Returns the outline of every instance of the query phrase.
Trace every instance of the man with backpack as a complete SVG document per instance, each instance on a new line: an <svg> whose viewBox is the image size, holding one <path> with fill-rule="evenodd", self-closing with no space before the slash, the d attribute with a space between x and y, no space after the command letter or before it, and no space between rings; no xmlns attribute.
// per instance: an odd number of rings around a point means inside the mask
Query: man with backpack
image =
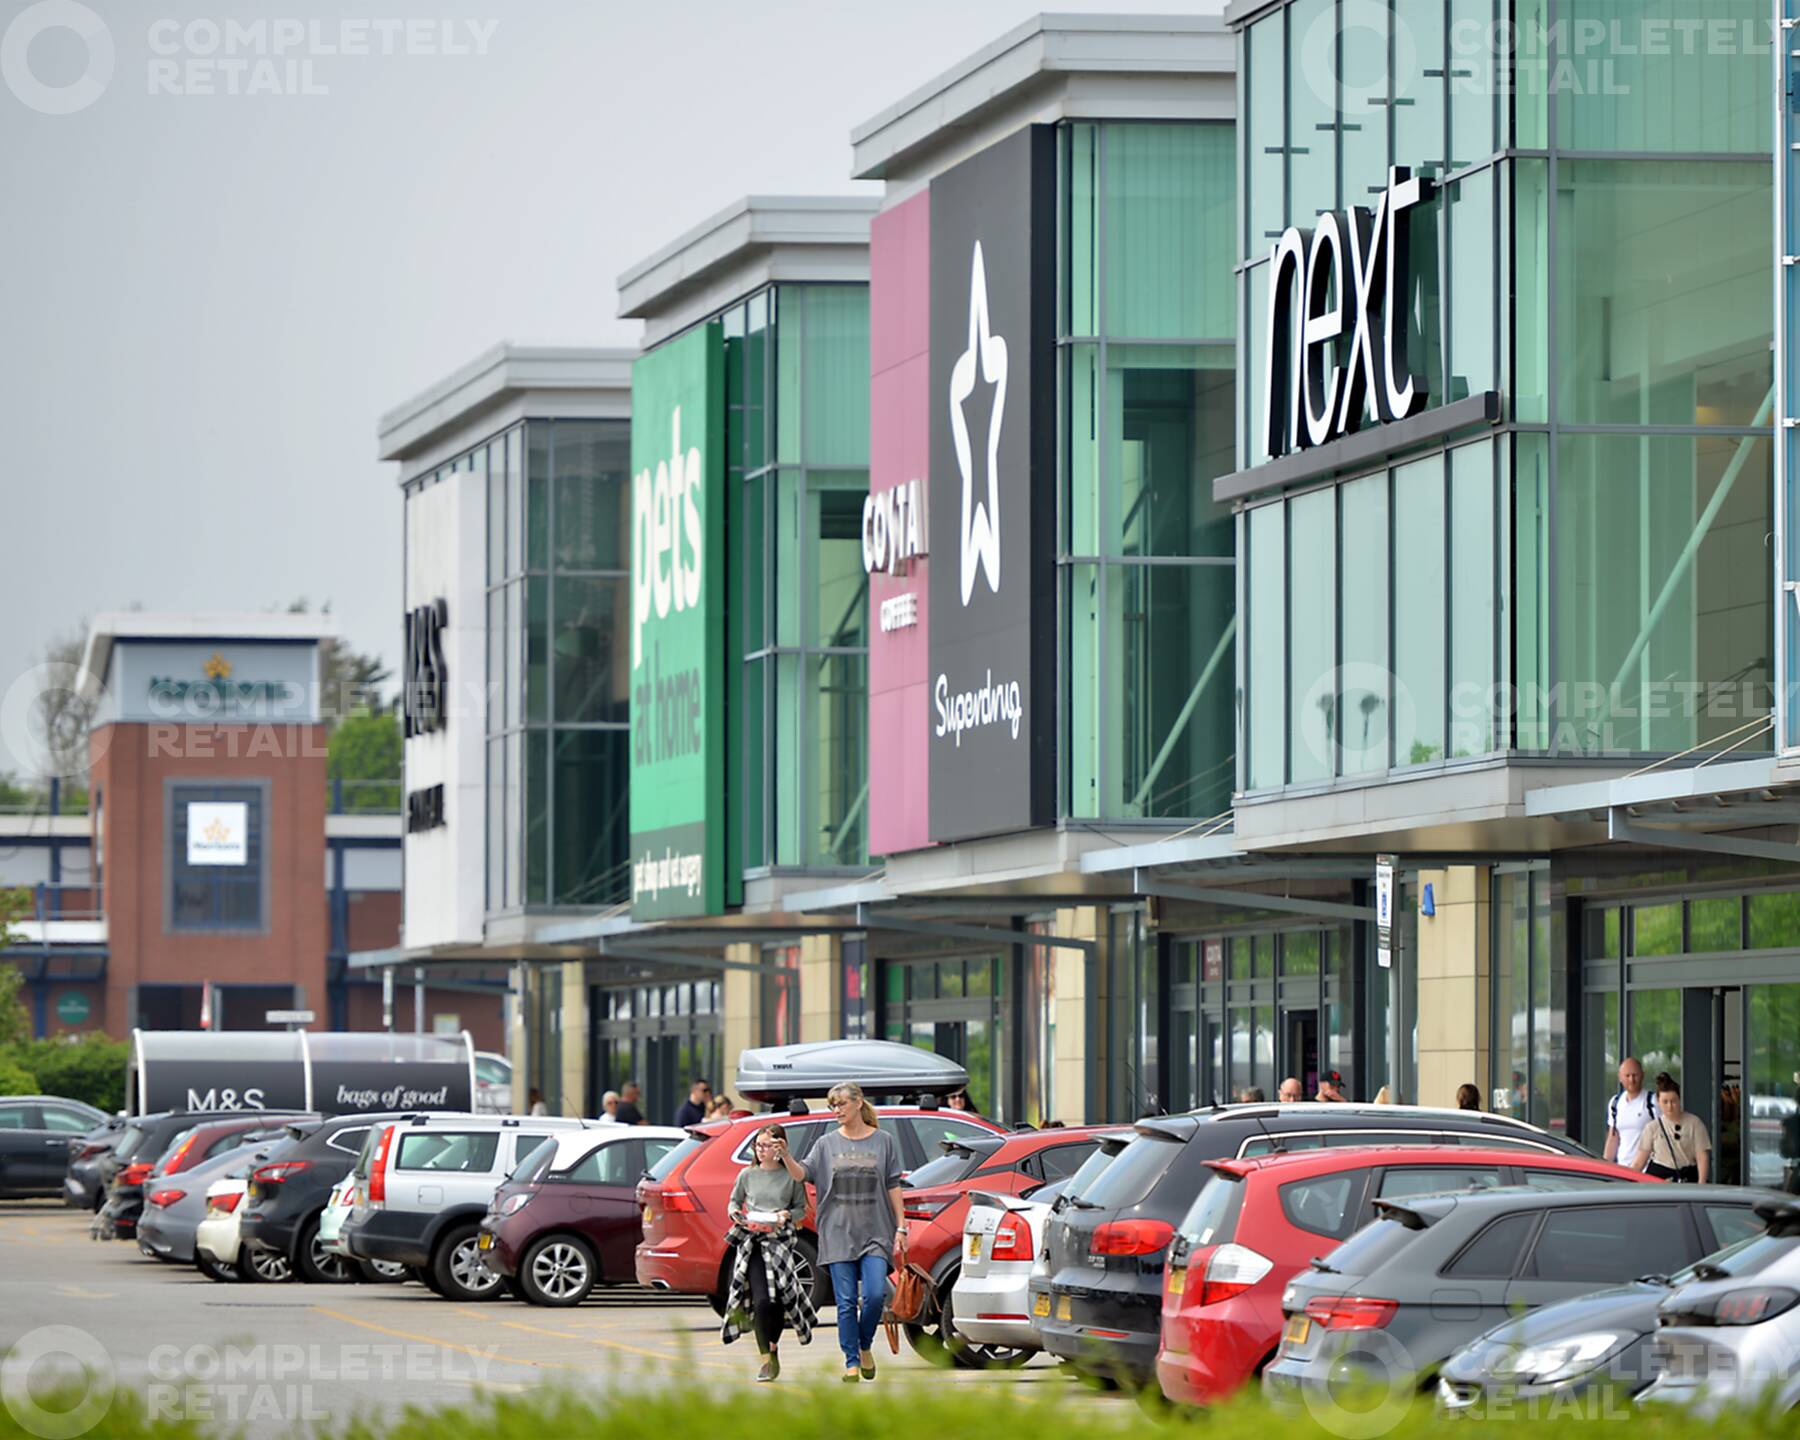
<svg viewBox="0 0 1800 1440"><path fill-rule="evenodd" d="M1621 1088L1607 1105L1607 1132L1603 1157L1626 1167L1633 1167L1644 1132L1656 1117L1656 1100L1645 1088L1643 1067L1635 1057L1626 1056L1617 1071Z"/></svg>

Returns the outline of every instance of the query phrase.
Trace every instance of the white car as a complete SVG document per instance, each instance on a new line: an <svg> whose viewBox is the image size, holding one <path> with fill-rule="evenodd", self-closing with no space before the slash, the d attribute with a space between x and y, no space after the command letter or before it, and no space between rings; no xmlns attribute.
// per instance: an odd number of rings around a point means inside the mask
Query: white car
<svg viewBox="0 0 1800 1440"><path fill-rule="evenodd" d="M980 1192L972 1194L964 1223L962 1264L951 1295L951 1322L956 1333L969 1343L995 1349L1033 1353L1043 1348L1031 1309L1030 1287L1034 1274L1045 1279L1049 1271L1043 1256L1046 1221L1059 1201L1077 1195L1107 1167L1132 1135L1106 1136L1071 1177L1035 1189L1026 1197Z"/></svg>
<svg viewBox="0 0 1800 1440"><path fill-rule="evenodd" d="M476 1092L473 1107L477 1114L511 1114L513 1065L505 1056L492 1052L477 1051L475 1055Z"/></svg>
<svg viewBox="0 0 1800 1440"><path fill-rule="evenodd" d="M352 1264L362 1266L366 1278L398 1282L408 1278L407 1266L389 1261L357 1261L343 1245L340 1233L344 1222L352 1212L357 1202L358 1182L353 1172L336 1185L321 1212L318 1232L320 1245L326 1252L340 1257Z"/></svg>
<svg viewBox="0 0 1800 1440"><path fill-rule="evenodd" d="M247 1187L247 1178L240 1174L213 1181L206 1191L206 1214L197 1227L195 1239L195 1265L210 1278L220 1281L253 1280L280 1282L290 1279L288 1259L275 1251L245 1250L240 1241L241 1210Z"/></svg>

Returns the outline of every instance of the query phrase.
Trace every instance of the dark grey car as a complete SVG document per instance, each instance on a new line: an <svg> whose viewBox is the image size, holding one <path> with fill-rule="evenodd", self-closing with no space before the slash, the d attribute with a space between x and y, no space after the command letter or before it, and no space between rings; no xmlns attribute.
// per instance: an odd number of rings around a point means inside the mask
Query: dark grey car
<svg viewBox="0 0 1800 1440"><path fill-rule="evenodd" d="M1766 1193L1740 1187L1613 1183L1587 1191L1538 1191L1521 1188L1377 1203L1379 1218L1288 1284L1283 1295L1284 1330L1280 1349L1264 1373L1264 1393L1277 1403L1297 1403L1308 1390L1318 1399L1361 1384L1395 1387L1433 1380L1447 1357L1518 1312L1569 1299L1652 1272L1669 1272L1694 1263L1743 1233L1744 1218Z"/></svg>

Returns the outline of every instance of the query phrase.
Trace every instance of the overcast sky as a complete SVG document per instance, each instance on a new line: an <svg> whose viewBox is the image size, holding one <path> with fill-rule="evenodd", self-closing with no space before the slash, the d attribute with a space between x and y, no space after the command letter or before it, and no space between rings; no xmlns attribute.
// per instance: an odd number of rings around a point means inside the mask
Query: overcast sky
<svg viewBox="0 0 1800 1440"><path fill-rule="evenodd" d="M7 451L0 465L0 695L19 681L53 636L106 609L234 610L328 601L355 645L399 661L401 507L391 468L374 460L376 417L496 342L633 343L638 325L616 319L615 277L629 265L743 193L852 193L848 130L1041 8L1020 0L689 0L660 6L597 0L274 4L0 0L0 193L5 197L0 239L0 431ZM1086 12L1217 11L1222 0L1085 0ZM105 29L87 39L42 22L97 14ZM93 96L73 114L40 109ZM0 742L0 770L20 763Z"/></svg>

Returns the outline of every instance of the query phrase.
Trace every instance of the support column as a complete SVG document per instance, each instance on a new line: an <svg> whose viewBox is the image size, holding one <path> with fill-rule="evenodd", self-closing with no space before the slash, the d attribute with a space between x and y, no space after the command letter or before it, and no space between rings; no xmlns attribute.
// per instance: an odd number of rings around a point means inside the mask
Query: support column
<svg viewBox="0 0 1800 1440"><path fill-rule="evenodd" d="M512 1065L511 1107L514 1114L526 1114L526 1097L528 1089L529 1055L527 1032L526 967L522 961L514 961L510 973L511 998L507 1053ZM392 966L385 973L391 976Z"/></svg>
<svg viewBox="0 0 1800 1440"><path fill-rule="evenodd" d="M568 1116L580 1116L588 1112L588 1086L589 1034L585 962L573 961L560 965L560 1085L561 1113Z"/></svg>
<svg viewBox="0 0 1800 1440"><path fill-rule="evenodd" d="M1490 871L1484 866L1459 866L1420 872L1419 895L1429 883L1433 889L1435 914L1417 916L1418 1032L1418 1095L1402 1098L1423 1105L1454 1106L1459 1085L1472 1082L1486 1099L1490 1092Z"/></svg>
<svg viewBox="0 0 1800 1440"><path fill-rule="evenodd" d="M728 1085L737 1072L741 1052L760 1043L762 1029L760 972L728 968L723 972L721 1041L722 1083ZM758 946L746 943L726 946L725 959L751 963L760 958Z"/></svg>
<svg viewBox="0 0 1800 1440"><path fill-rule="evenodd" d="M836 935L807 935L801 939L800 973L800 1038L802 1042L826 1041L841 1038L843 1030L841 967L842 961L841 939Z"/></svg>
<svg viewBox="0 0 1800 1440"><path fill-rule="evenodd" d="M1054 1118L1071 1125L1087 1124L1105 1115L1106 1015L1104 993L1104 955L1096 955L1091 987L1088 952L1057 946L1051 951L1055 980L1055 1035ZM1097 940L1105 938L1101 910L1091 907L1058 910L1053 931L1058 937ZM1094 1077L1093 1114L1089 1114L1090 1074Z"/></svg>

